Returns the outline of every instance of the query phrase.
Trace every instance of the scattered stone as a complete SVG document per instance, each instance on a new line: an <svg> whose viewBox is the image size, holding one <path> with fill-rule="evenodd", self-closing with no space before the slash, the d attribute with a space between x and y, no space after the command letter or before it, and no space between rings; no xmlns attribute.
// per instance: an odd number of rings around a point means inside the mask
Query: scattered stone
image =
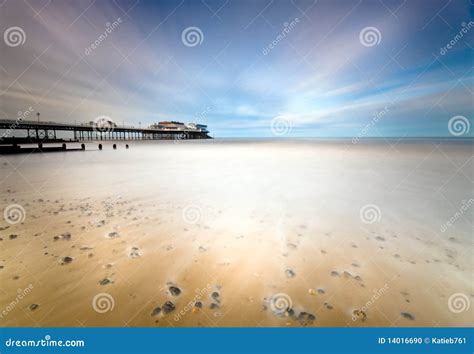
<svg viewBox="0 0 474 354"><path fill-rule="evenodd" d="M155 307L151 313L151 316L155 316L160 314L161 313L161 309L160 307L156 307L156 309Z"/></svg>
<svg viewBox="0 0 474 354"><path fill-rule="evenodd" d="M107 237L111 239L118 238L119 236L118 232L114 231L112 232L110 232Z"/></svg>
<svg viewBox="0 0 474 354"><path fill-rule="evenodd" d="M109 278L105 278L99 281L100 286L101 285L106 285L112 283L112 282Z"/></svg>
<svg viewBox="0 0 474 354"><path fill-rule="evenodd" d="M34 303L35 304L31 304L29 308L30 308L31 311L34 311L39 308L39 305Z"/></svg>
<svg viewBox="0 0 474 354"><path fill-rule="evenodd" d="M293 243L288 243L287 246L289 249L297 249L297 245Z"/></svg>
<svg viewBox="0 0 474 354"><path fill-rule="evenodd" d="M67 257L63 257L62 260L61 265L70 264L73 260L73 258L72 257L66 256Z"/></svg>
<svg viewBox="0 0 474 354"><path fill-rule="evenodd" d="M358 310L356 310L353 311L353 318L358 319L359 319L363 322L365 322L367 318L367 315L365 311L356 309Z"/></svg>
<svg viewBox="0 0 474 354"><path fill-rule="evenodd" d="M174 295L175 297L180 295L181 293L181 289L175 286L171 286L169 287L169 291L173 297Z"/></svg>
<svg viewBox="0 0 474 354"><path fill-rule="evenodd" d="M316 318L313 314L303 311L298 315L298 316L297 320L301 323L305 325L309 324L315 320Z"/></svg>
<svg viewBox="0 0 474 354"><path fill-rule="evenodd" d="M333 308L333 306L326 302L325 301L324 305L327 309L332 310Z"/></svg>
<svg viewBox="0 0 474 354"><path fill-rule="evenodd" d="M137 258L141 256L140 252L138 247L132 247L131 251L129 255L132 258Z"/></svg>
<svg viewBox="0 0 474 354"><path fill-rule="evenodd" d="M385 241L385 238L381 237L382 236L379 236L375 237L376 240L381 241Z"/></svg>
<svg viewBox="0 0 474 354"><path fill-rule="evenodd" d="M335 277L339 277L340 276L339 272L335 271L331 271L331 276Z"/></svg>
<svg viewBox="0 0 474 354"><path fill-rule="evenodd" d="M212 299L213 299L218 302L220 303L220 294L216 291L212 292L211 295Z"/></svg>
<svg viewBox="0 0 474 354"><path fill-rule="evenodd" d="M317 293L315 290L310 288L309 290L308 288L308 293L311 295L316 295Z"/></svg>
<svg viewBox="0 0 474 354"><path fill-rule="evenodd" d="M10 240L16 239L18 236L19 235L14 234L10 234L9 237Z"/></svg>
<svg viewBox="0 0 474 354"><path fill-rule="evenodd" d="M176 307L175 307L174 303L170 301L166 301L162 308L163 313L166 314L167 314L175 310Z"/></svg>
<svg viewBox="0 0 474 354"><path fill-rule="evenodd" d="M287 278L291 278L295 277L296 273L291 269L287 269L286 271L285 269L285 274Z"/></svg>
<svg viewBox="0 0 474 354"><path fill-rule="evenodd" d="M412 314L405 312L401 312L401 316L402 316L406 319L411 320L415 320L415 318Z"/></svg>
<svg viewBox="0 0 474 354"><path fill-rule="evenodd" d="M320 288L317 290L318 294L325 294L325 290Z"/></svg>
<svg viewBox="0 0 474 354"><path fill-rule="evenodd" d="M71 238L71 233L67 232L62 234L61 235L61 239L64 240L70 240Z"/></svg>
<svg viewBox="0 0 474 354"><path fill-rule="evenodd" d="M197 308L202 308L203 306L202 302L198 301L199 302L196 302L194 306Z"/></svg>
<svg viewBox="0 0 474 354"><path fill-rule="evenodd" d="M210 305L210 309L218 309L219 308L219 304L215 303L211 303Z"/></svg>

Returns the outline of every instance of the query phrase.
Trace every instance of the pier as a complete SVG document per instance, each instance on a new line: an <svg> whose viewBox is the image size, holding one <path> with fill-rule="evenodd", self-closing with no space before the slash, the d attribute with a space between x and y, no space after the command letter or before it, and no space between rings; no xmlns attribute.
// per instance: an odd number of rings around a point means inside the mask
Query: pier
<svg viewBox="0 0 474 354"><path fill-rule="evenodd" d="M136 127L132 126L118 125L112 122L92 122L81 124L70 124L51 122L47 122L31 121L18 119L16 120L0 120L0 131L2 131L0 142L0 153L15 153L26 150L20 149L19 145L24 144L37 144L39 148L38 151L62 151L70 149L61 148L55 149L43 147L43 144L59 144L69 142L73 142L78 143L86 141L106 141L115 140L119 141L144 140L178 140L201 139L210 139L206 125L191 124L187 125L179 122L162 122L146 128ZM70 138L66 139L58 137L58 132L69 132Z"/></svg>
<svg viewBox="0 0 474 354"><path fill-rule="evenodd" d="M139 128L131 126L108 125L86 124L67 124L52 122L41 122L21 120L0 120L0 130L6 130L10 134L3 134L1 140L8 139L12 139L12 132L17 131L24 131L26 134L26 138L33 142L46 141L50 140L52 141L57 140L57 131L63 131L72 132L74 139L78 141L95 140L171 140L179 139L181 140L188 139L209 139L208 130L204 128L192 128L183 124L180 126L169 127L164 124L146 128Z"/></svg>

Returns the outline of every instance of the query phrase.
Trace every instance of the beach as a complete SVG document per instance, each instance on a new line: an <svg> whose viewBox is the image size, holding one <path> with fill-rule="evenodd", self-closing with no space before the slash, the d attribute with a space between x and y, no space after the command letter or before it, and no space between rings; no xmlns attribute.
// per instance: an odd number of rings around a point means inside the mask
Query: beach
<svg viewBox="0 0 474 354"><path fill-rule="evenodd" d="M473 326L473 260L472 225L474 218L473 197L473 146L470 140L369 139L360 141L325 139L274 140L270 139L219 139L207 140L105 142L101 152L95 143L86 143L86 151L0 156L0 169L2 210L19 211L20 221L13 215L0 219L0 326L119 327L370 327Z"/></svg>

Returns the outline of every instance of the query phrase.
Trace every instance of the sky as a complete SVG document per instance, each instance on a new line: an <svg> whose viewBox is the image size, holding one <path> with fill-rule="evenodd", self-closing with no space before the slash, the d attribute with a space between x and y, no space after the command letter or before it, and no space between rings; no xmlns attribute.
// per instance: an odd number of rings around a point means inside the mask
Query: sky
<svg viewBox="0 0 474 354"><path fill-rule="evenodd" d="M41 113L40 120L83 123L106 115L118 124L142 126L165 120L205 123L214 137L424 137L473 136L473 72L474 4L468 0L389 1L323 0L182 1L0 0L0 29L3 39L0 43L0 119L15 119L28 111ZM26 118L36 119L33 113Z"/></svg>

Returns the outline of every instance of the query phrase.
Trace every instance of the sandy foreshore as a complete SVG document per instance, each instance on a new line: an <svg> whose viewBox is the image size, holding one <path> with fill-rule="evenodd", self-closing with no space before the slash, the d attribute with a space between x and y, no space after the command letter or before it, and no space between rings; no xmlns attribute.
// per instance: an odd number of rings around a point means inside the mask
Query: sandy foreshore
<svg viewBox="0 0 474 354"><path fill-rule="evenodd" d="M165 327L206 326L286 326L473 326L473 294L472 225L474 208L469 207L450 225L446 224L473 196L472 144L431 143L367 144L300 142L260 142L195 142L131 143L131 149L77 152L1 157L1 190L2 209L17 205L22 221L0 219L0 326L161 326Z"/></svg>

